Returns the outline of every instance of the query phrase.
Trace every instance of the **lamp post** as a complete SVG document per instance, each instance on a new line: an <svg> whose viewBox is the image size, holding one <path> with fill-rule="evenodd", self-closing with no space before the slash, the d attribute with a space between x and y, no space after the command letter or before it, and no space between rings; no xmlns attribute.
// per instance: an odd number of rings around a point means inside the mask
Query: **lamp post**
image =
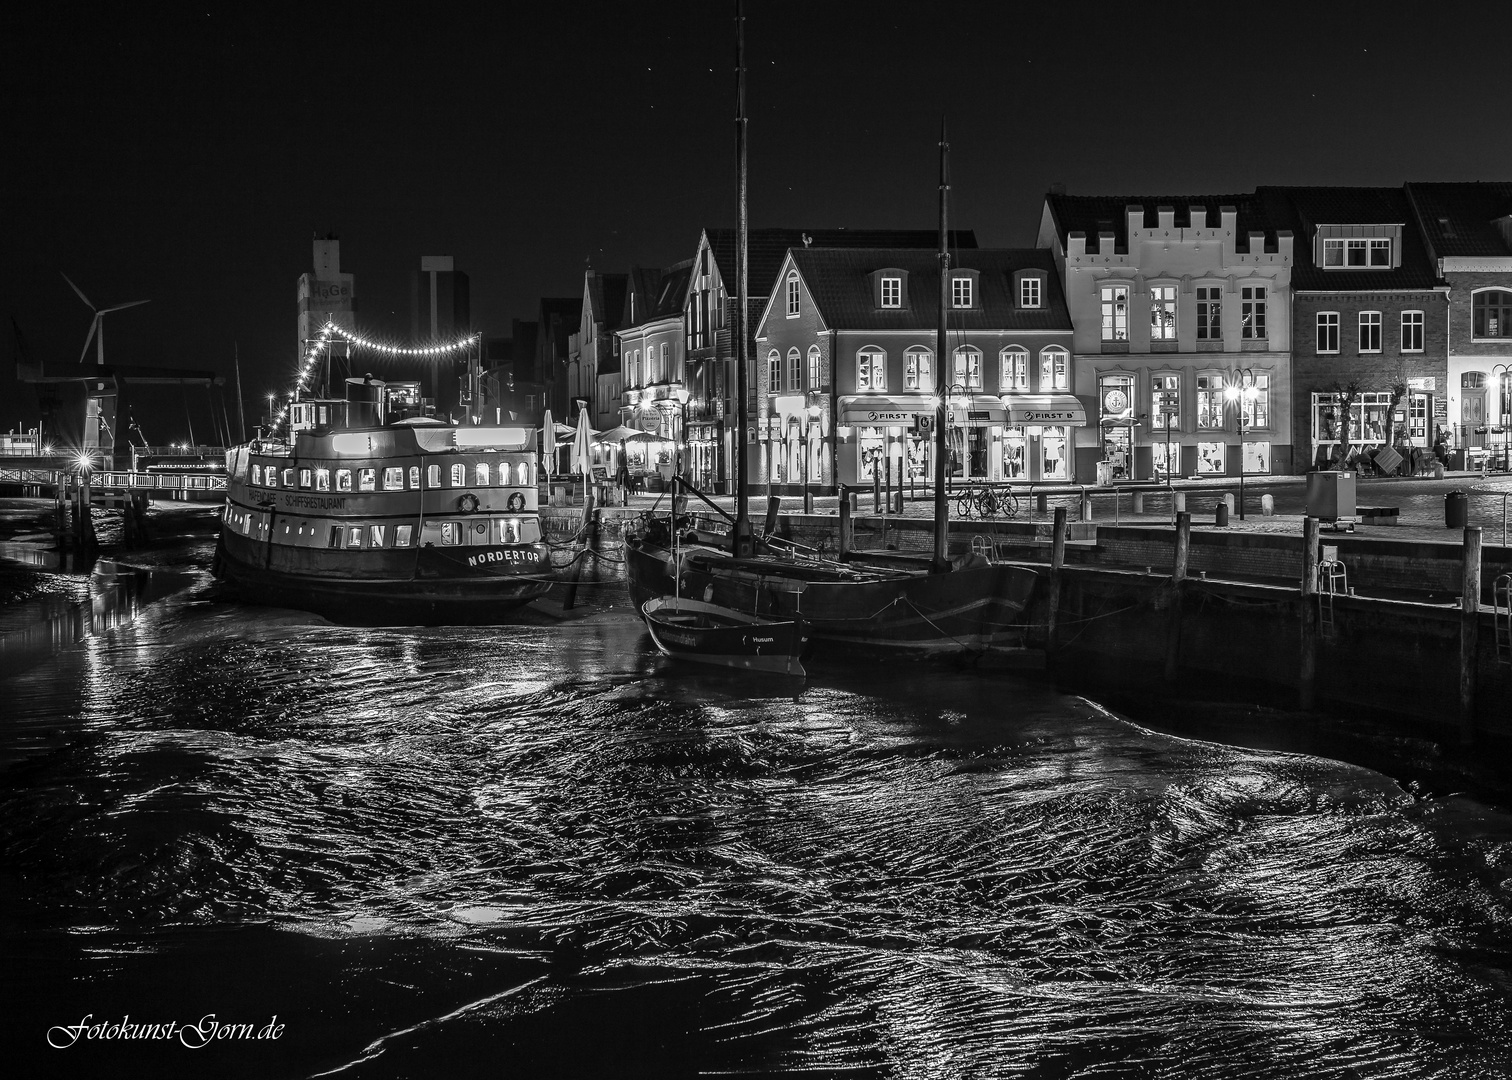
<svg viewBox="0 0 1512 1080"><path fill-rule="evenodd" d="M1512 401L1508 401L1512 394L1512 364L1502 363L1492 366L1492 374L1497 377L1498 399L1498 413L1500 417L1503 439L1503 471L1512 471L1512 461L1508 459L1512 449L1509 444L1512 433L1509 429L1509 422L1512 422Z"/></svg>
<svg viewBox="0 0 1512 1080"><path fill-rule="evenodd" d="M947 406L946 415L951 427L955 427L955 416L957 410L965 410L969 404L969 397L966 386L958 382L952 384L949 388L946 399ZM947 476L953 480L954 472L948 466L947 457ZM946 446L949 447L951 442L949 429L947 431ZM963 455L966 449L963 427L962 449ZM967 470L963 466L963 481Z"/></svg>
<svg viewBox="0 0 1512 1080"><path fill-rule="evenodd" d="M1240 468L1239 517L1241 521L1245 520L1245 480L1246 466L1244 452L1244 438L1247 403L1252 402L1256 396L1255 377L1252 369L1246 368L1236 372L1233 380L1228 382L1224 391L1225 397L1236 404L1237 418L1239 434Z"/></svg>
<svg viewBox="0 0 1512 1080"><path fill-rule="evenodd" d="M812 433L818 421L820 410L818 404L810 403L806 410L806 421L804 435L804 514L812 514L814 510L812 486L813 451L812 442Z"/></svg>
<svg viewBox="0 0 1512 1080"><path fill-rule="evenodd" d="M677 450L676 474L686 480L684 473L685 464L684 453L687 446L687 405L690 395L686 387L680 386L675 389L673 393L679 407L679 427L676 444Z"/></svg>

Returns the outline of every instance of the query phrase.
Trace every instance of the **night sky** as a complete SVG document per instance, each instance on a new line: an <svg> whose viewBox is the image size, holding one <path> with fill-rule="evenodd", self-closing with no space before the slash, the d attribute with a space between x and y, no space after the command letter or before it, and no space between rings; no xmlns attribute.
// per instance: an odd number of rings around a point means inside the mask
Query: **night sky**
<svg viewBox="0 0 1512 1080"><path fill-rule="evenodd" d="M107 360L231 372L238 347L248 406L291 380L295 359L295 290L317 232L339 234L343 271L355 273L362 330L408 340L410 274L424 254L451 254L470 277L475 327L507 335L511 318L533 318L540 296L579 296L586 265L609 272L691 258L702 226L735 224L733 0L719 2L503 4L485 14L457 14L440 5L408 5L402 18L349 5L164 13L154 6L115 5L103 12L61 5L5 26L0 296L36 359L77 360L92 316L60 276L65 271L99 307L144 298L152 303L107 317ZM1048 185L1063 181L1072 194L1230 192L1268 183L1395 185L1405 180L1508 180L1512 173L1503 109L1505 7L1499 4L1164 5L747 1L747 46L752 226L934 228L939 120L951 126L954 225L974 229L982 246L1032 245ZM151 443L207 438L204 395L170 389L136 410ZM34 396L16 385L10 348L0 376L0 429L36 423Z"/></svg>

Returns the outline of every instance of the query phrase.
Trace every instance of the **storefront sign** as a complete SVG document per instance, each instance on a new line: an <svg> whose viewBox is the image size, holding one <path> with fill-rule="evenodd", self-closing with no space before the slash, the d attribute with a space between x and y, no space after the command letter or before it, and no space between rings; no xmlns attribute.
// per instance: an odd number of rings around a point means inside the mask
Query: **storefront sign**
<svg viewBox="0 0 1512 1080"><path fill-rule="evenodd" d="M1436 391L1436 378L1430 377L1422 377L1418 378L1408 378L1408 386L1409 390L1430 392Z"/></svg>
<svg viewBox="0 0 1512 1080"><path fill-rule="evenodd" d="M882 425L897 424L912 424L918 414L913 412L869 410L855 415L852 422L864 424Z"/></svg>

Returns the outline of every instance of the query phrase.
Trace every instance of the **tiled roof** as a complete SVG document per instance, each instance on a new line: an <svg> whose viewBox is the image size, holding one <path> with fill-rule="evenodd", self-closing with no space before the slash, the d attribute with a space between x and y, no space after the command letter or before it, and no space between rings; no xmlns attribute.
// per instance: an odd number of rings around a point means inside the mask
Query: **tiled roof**
<svg viewBox="0 0 1512 1080"><path fill-rule="evenodd" d="M1496 220L1512 213L1512 183L1413 183L1406 184L1408 196L1417 211L1420 225L1434 254L1439 257L1468 256L1504 257L1512 252Z"/></svg>
<svg viewBox="0 0 1512 1080"><path fill-rule="evenodd" d="M680 316L686 300L692 270L693 260L689 259L667 269L663 274L654 307L649 317L659 319L671 316Z"/></svg>
<svg viewBox="0 0 1512 1080"><path fill-rule="evenodd" d="M663 270L653 267L632 267L629 272L622 308L621 317L617 320L616 329L626 329L644 321L653 309L660 290L660 284Z"/></svg>
<svg viewBox="0 0 1512 1080"><path fill-rule="evenodd" d="M1292 287L1305 291L1364 292L1386 289L1428 289L1442 284L1416 225L1405 192L1400 188L1376 187L1276 187L1259 187L1256 192L1272 220L1295 233ZM1400 267L1389 270L1326 270L1315 264L1313 241L1318 225L1381 225L1385 224L1404 225Z"/></svg>
<svg viewBox="0 0 1512 1080"><path fill-rule="evenodd" d="M1207 227L1215 227L1221 222L1220 207L1229 206L1237 211L1236 232L1243 249L1249 232L1265 232L1266 251L1276 250L1276 229L1287 226L1271 221L1259 199L1252 194L1124 196L1072 196L1053 193L1047 196L1061 245L1065 247L1069 232L1084 232L1090 250L1096 251L1098 233L1113 232L1115 239L1115 251L1127 253L1128 229L1127 207L1137 205L1142 207L1144 228L1158 227L1157 207L1166 206L1174 209L1174 227L1187 229L1191 224L1190 207L1197 206L1205 208Z"/></svg>
<svg viewBox="0 0 1512 1080"><path fill-rule="evenodd" d="M598 276L602 295L601 320L603 330L607 332L618 328L624 316L624 305L628 281L627 274L607 273Z"/></svg>
<svg viewBox="0 0 1512 1080"><path fill-rule="evenodd" d="M788 248L908 248L936 250L939 240L938 230L868 230L763 228L749 230L747 241L748 295L753 302L769 295ZM736 251L737 229L707 229L706 233L726 291L732 298L736 292ZM953 249L975 249L977 245L973 230L951 230L949 241Z"/></svg>
<svg viewBox="0 0 1512 1080"><path fill-rule="evenodd" d="M792 248L794 260L826 324L832 329L857 329L932 330L938 325L940 280L939 260L934 252L917 249L806 249ZM969 310L950 310L947 321L950 330L1071 330L1072 326L1050 251L1043 249L970 249L952 258L952 270L970 269L978 271L979 306ZM907 271L906 307L896 309L878 309L872 290L871 273L888 267ZM1031 267L1045 270L1045 307L1027 310L1015 308L1011 293L1013 272Z"/></svg>

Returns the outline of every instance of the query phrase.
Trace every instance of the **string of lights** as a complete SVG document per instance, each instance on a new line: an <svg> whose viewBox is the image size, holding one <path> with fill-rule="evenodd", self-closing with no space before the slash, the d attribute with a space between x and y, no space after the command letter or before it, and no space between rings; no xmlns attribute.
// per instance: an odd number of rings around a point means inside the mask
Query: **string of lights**
<svg viewBox="0 0 1512 1080"><path fill-rule="evenodd" d="M315 372L321 354L329 345L333 336L338 336L354 347L395 356L441 356L472 348L481 338L481 334L473 333L451 342L428 346L400 346L370 339L328 321L311 342L301 362L294 389L289 392L285 401L271 412L270 434L276 435L288 419L292 405L306 388L309 380Z"/></svg>

